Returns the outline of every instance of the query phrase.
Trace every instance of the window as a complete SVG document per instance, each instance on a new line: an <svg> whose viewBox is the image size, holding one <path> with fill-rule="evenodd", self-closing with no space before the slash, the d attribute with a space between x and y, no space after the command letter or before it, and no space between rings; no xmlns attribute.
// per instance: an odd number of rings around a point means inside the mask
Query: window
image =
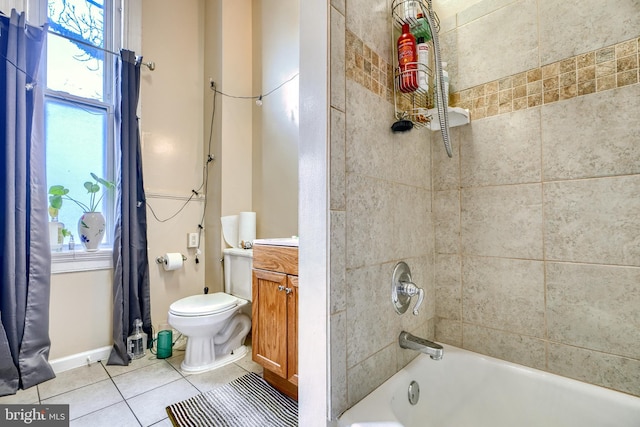
<svg viewBox="0 0 640 427"><path fill-rule="evenodd" d="M62 185L69 190L69 196L89 205L89 195L83 184L92 180L91 173L110 181L114 181L114 117L115 87L114 64L116 59L112 53L115 46L119 46L114 37L118 34L112 0L48 0L46 5L49 25L46 48L44 120L47 152L47 188L53 185ZM84 210L70 200L64 199L57 218L75 238L76 250L80 245L77 232L77 223ZM111 247L113 231L113 216L115 195L102 189L103 198L97 210L102 212L106 219L107 229L102 245L105 249ZM67 248L68 237L63 248ZM54 252L54 263L58 257Z"/></svg>

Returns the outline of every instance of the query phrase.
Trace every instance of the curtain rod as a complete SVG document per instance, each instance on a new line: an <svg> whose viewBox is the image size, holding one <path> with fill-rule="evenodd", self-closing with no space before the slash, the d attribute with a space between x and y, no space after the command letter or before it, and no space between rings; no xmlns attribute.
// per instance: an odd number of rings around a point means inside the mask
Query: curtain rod
<svg viewBox="0 0 640 427"><path fill-rule="evenodd" d="M115 52L92 44L83 40L75 39L53 31L50 29L48 29L48 33L64 38L73 42L81 44L91 48L99 50L119 57L120 53ZM155 71L155 62L151 61L147 62L141 62L142 57L140 56L137 58L140 62L140 64L145 66L151 71Z"/></svg>

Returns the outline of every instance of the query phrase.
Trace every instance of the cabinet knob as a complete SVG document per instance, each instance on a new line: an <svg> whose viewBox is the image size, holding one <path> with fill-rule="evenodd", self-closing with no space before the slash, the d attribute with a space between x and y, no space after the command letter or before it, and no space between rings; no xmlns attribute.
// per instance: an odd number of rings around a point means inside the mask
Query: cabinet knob
<svg viewBox="0 0 640 427"><path fill-rule="evenodd" d="M283 285L279 285L278 287L278 291L282 291L286 289L285 288Z"/></svg>
<svg viewBox="0 0 640 427"><path fill-rule="evenodd" d="M292 291L292 289L290 288L285 288L286 294L290 294Z"/></svg>

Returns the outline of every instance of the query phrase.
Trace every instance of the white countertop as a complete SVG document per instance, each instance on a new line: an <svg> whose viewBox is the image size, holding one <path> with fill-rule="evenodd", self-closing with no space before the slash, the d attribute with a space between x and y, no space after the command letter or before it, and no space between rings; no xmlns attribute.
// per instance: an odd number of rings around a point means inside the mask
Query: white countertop
<svg viewBox="0 0 640 427"><path fill-rule="evenodd" d="M296 238L275 238L257 239L253 241L253 244L271 245L280 246L298 247L299 238L295 237Z"/></svg>

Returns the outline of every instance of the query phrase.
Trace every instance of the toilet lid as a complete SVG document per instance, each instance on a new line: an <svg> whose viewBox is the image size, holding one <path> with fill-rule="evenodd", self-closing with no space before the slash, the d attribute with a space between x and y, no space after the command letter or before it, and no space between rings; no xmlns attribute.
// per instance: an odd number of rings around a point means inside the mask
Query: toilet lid
<svg viewBox="0 0 640 427"><path fill-rule="evenodd" d="M195 316L212 314L226 310L237 305L239 301L237 297L221 292L210 294L201 294L187 297L179 300L170 305L169 311L173 314L183 316Z"/></svg>

